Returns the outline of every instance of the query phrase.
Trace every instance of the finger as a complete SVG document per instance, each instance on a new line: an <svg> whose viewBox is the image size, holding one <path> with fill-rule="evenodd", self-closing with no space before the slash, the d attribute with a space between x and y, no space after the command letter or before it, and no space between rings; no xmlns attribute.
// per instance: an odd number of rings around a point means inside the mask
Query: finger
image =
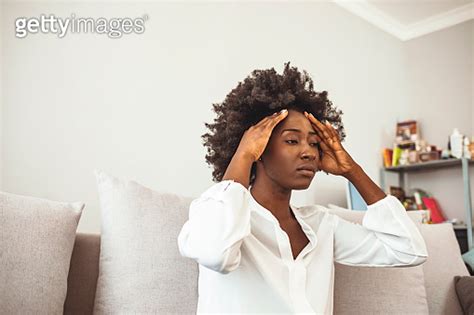
<svg viewBox="0 0 474 315"><path fill-rule="evenodd" d="M322 140L329 144L332 144L334 141L332 134L330 134L329 130L318 127L315 123L312 123L313 127L314 126Z"/></svg>
<svg viewBox="0 0 474 315"><path fill-rule="evenodd" d="M317 121L319 129L322 133L324 138L327 140L332 141L330 142L334 141L333 136L333 135L327 125L324 124L318 121Z"/></svg>
<svg viewBox="0 0 474 315"><path fill-rule="evenodd" d="M327 138L329 135L327 130L326 132L326 127L317 119L315 118L313 114L305 112L305 115L310 121L325 138Z"/></svg>
<svg viewBox="0 0 474 315"><path fill-rule="evenodd" d="M324 124L324 125L326 128L326 130L332 140L333 141L337 141L338 139L334 131L334 130L331 125L327 120Z"/></svg>
<svg viewBox="0 0 474 315"><path fill-rule="evenodd" d="M283 111L278 111L280 112L276 112L270 115L265 116L265 117L256 124L253 126L259 126L264 125L273 120L277 118L281 115Z"/></svg>
<svg viewBox="0 0 474 315"><path fill-rule="evenodd" d="M252 126L258 127L262 125L266 122L270 120L274 115L275 114L266 116L257 123L254 125Z"/></svg>
<svg viewBox="0 0 474 315"><path fill-rule="evenodd" d="M328 152L326 151L332 152L332 150L326 142L318 135L316 135L316 137L320 146L323 151Z"/></svg>
<svg viewBox="0 0 474 315"><path fill-rule="evenodd" d="M339 139L335 132L336 131L326 124L321 123L320 121L315 118L313 114L309 113L310 114L305 114L308 118L316 127L322 134L324 138L328 140L328 142L332 143L336 141Z"/></svg>
<svg viewBox="0 0 474 315"><path fill-rule="evenodd" d="M288 116L288 110L283 110L279 112L276 115L272 116L267 124L267 126L273 129L277 124Z"/></svg>
<svg viewBox="0 0 474 315"><path fill-rule="evenodd" d="M327 122L326 121L326 126L327 126L330 133L332 134L333 138L337 139L339 142L339 135L337 131L335 129L331 123Z"/></svg>
<svg viewBox="0 0 474 315"><path fill-rule="evenodd" d="M335 157L334 150L337 149L337 145L335 148L333 141L330 139L325 139L320 136L321 135L316 135L317 140L318 138L319 144L324 153L330 156L335 159L337 159Z"/></svg>
<svg viewBox="0 0 474 315"><path fill-rule="evenodd" d="M336 160L336 158L333 151L328 145L323 142L325 141L322 141L318 142L321 148L322 152L321 158L322 157L326 155L329 156L334 159Z"/></svg>

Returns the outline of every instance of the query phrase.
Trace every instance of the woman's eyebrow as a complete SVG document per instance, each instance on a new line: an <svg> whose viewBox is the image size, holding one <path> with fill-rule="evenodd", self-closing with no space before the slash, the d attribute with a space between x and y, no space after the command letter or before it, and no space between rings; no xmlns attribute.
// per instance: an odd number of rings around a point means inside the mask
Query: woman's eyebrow
<svg viewBox="0 0 474 315"><path fill-rule="evenodd" d="M286 129L282 130L281 134L283 134L283 132L288 131L300 132L301 134L301 130L293 128L288 128L290 129ZM313 131L310 131L309 134L316 135L317 133Z"/></svg>

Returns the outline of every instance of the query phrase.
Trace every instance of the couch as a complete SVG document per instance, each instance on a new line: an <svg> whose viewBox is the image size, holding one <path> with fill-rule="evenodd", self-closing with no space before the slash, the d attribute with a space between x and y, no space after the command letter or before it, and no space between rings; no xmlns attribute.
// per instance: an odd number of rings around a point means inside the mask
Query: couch
<svg viewBox="0 0 474 315"><path fill-rule="evenodd" d="M429 255L428 260L422 265L427 299L430 314L462 314L462 309L456 294L453 280L455 276L469 276L469 271L461 258L461 252L451 223L443 223L441 224L421 224L420 230L426 242ZM99 269L100 241L100 234L77 233L69 270L67 295L64 307L64 314L93 314L94 300ZM339 294L343 285L348 286L353 279L357 279L356 273L351 271L343 276L338 277L338 270L342 276L344 269L351 268L356 272L357 267L340 265L336 263L334 314L348 313L357 314L357 309L344 307L344 297ZM362 294L358 303L371 303L371 296ZM394 296L392 303L404 305L405 300L401 297ZM374 279L381 274L374 270L372 279L367 279L375 284L384 283ZM188 298L195 300L197 306L197 296L198 292L196 286L195 295ZM180 313L180 306L176 304L176 313ZM354 277L346 276L353 273ZM404 285L402 282L397 285ZM373 288L378 290L383 288Z"/></svg>

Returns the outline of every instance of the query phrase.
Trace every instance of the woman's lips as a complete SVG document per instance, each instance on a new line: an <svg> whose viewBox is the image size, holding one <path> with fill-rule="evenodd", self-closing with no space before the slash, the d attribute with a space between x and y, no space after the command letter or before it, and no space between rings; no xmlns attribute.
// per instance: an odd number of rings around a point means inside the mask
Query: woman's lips
<svg viewBox="0 0 474 315"><path fill-rule="evenodd" d="M302 169L296 171L302 175L310 177L314 176L315 172L310 170Z"/></svg>

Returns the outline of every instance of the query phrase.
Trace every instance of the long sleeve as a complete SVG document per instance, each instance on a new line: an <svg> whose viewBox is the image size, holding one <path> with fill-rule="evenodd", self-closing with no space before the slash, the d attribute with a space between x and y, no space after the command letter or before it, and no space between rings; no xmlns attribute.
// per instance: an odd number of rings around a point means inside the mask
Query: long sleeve
<svg viewBox="0 0 474 315"><path fill-rule="evenodd" d="M427 260L428 254L425 242L417 226L408 215L402 203L395 196L387 195L386 197L368 206L361 225L353 222L348 221L336 216L336 220L334 236L334 258L337 263L355 266L386 267L391 266L418 266Z"/></svg>
<svg viewBox="0 0 474 315"><path fill-rule="evenodd" d="M212 270L225 274L234 270L240 265L241 253L240 249L243 239L250 234L250 210L249 206L250 192L241 184L232 180L225 180L211 186L198 198L192 201L189 208L189 218L183 226L178 236L178 246L181 255L195 260L200 264Z"/></svg>

